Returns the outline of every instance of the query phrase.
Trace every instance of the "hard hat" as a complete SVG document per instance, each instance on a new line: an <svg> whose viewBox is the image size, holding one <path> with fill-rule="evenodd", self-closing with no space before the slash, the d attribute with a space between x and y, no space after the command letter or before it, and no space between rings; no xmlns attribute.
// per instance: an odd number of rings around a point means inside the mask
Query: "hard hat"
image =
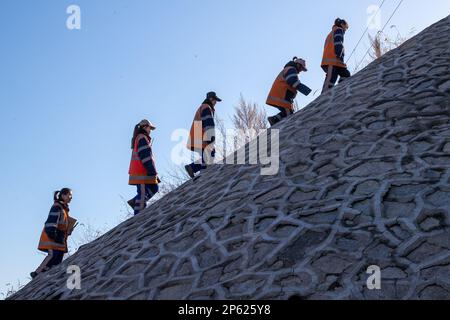
<svg viewBox="0 0 450 320"><path fill-rule="evenodd" d="M304 71L308 71L306 67L306 62L305 60L300 58L294 57L294 63L301 65L301 66Z"/></svg>
<svg viewBox="0 0 450 320"><path fill-rule="evenodd" d="M155 130L156 128L151 122L146 119L144 119L139 122L139 126L142 127L148 126L152 129L150 130Z"/></svg>

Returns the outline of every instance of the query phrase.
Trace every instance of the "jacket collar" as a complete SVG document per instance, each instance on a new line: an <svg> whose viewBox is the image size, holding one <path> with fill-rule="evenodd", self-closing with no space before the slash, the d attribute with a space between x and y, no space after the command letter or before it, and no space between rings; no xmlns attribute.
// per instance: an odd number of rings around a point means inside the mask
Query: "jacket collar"
<svg viewBox="0 0 450 320"><path fill-rule="evenodd" d="M54 204L62 207L62 208L68 212L70 211L69 208L69 206L61 201L60 200L56 200Z"/></svg>
<svg viewBox="0 0 450 320"><path fill-rule="evenodd" d="M294 67L296 70L298 74L299 72L299 70L298 70L295 62L293 61L288 62L285 66L285 68L290 67Z"/></svg>
<svg viewBox="0 0 450 320"><path fill-rule="evenodd" d="M334 26L333 25L332 30L334 33L337 29L341 29L344 34L345 34L345 30L342 28L338 26Z"/></svg>
<svg viewBox="0 0 450 320"><path fill-rule="evenodd" d="M209 99L205 99L203 103L204 104L206 104L211 107L214 112L215 110L215 109L210 100Z"/></svg>
<svg viewBox="0 0 450 320"><path fill-rule="evenodd" d="M141 134L145 136L149 139L151 139L149 134L143 129L141 129L139 130L137 135L141 135Z"/></svg>

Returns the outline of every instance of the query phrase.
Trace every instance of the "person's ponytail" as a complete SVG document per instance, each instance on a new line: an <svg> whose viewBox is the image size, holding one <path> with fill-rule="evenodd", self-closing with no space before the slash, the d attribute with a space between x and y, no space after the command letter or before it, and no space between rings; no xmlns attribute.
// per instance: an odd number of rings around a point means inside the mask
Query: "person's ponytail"
<svg viewBox="0 0 450 320"><path fill-rule="evenodd" d="M139 124L137 124L134 129L133 136L131 140L131 149L134 149L135 140L137 136L138 135L141 128L140 128Z"/></svg>
<svg viewBox="0 0 450 320"><path fill-rule="evenodd" d="M64 188L62 189L54 192L54 201L62 201L62 195L64 195L69 194L72 190L69 188Z"/></svg>

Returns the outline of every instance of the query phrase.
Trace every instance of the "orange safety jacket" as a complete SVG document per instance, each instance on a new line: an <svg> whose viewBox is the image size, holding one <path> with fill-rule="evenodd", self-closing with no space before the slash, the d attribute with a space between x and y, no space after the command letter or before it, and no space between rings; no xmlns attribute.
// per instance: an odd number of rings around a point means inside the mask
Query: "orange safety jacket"
<svg viewBox="0 0 450 320"><path fill-rule="evenodd" d="M215 134L214 114L215 112L214 108L205 102L197 110L191 127L189 136L187 144L187 148L192 151L200 152L208 147L213 141Z"/></svg>
<svg viewBox="0 0 450 320"><path fill-rule="evenodd" d="M153 155L151 149L150 139L145 135L141 133L137 135L135 141L129 168L129 185L152 184L158 184L158 179L156 170L154 164L154 160ZM143 145L139 146L139 141L144 138L146 143ZM141 160L139 153L144 154L146 158ZM147 168L143 163L148 163ZM152 172L148 169L149 166Z"/></svg>
<svg viewBox="0 0 450 320"><path fill-rule="evenodd" d="M293 102L297 94L297 89L288 84L286 77L287 73L293 68L298 75L298 71L292 64L288 64L279 74L273 84L266 102L266 104L275 107L280 107L288 109L293 112Z"/></svg>
<svg viewBox="0 0 450 320"><path fill-rule="evenodd" d="M52 207L49 214L49 218L43 231L42 231L38 247L38 250L46 252L49 250L55 250L62 251L66 253L68 252L67 241L69 230L69 217L68 210L60 203L57 200ZM49 227L56 227L56 228L62 236L58 239L51 239L48 235L45 229Z"/></svg>
<svg viewBox="0 0 450 320"><path fill-rule="evenodd" d="M327 37L325 43L322 62L321 65L322 67L329 66L334 66L346 68L348 66L340 59L339 59L336 53L335 49L335 45L334 36L337 29L342 29L342 28L335 26L333 26L332 30Z"/></svg>

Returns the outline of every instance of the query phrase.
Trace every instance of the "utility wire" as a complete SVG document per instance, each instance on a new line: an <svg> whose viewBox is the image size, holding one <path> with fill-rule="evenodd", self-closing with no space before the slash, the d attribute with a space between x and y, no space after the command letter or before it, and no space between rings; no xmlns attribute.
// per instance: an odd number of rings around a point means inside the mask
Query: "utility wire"
<svg viewBox="0 0 450 320"><path fill-rule="evenodd" d="M372 18L369 22L367 27L361 37L353 50L350 55L347 59L346 63L347 63L351 60L350 59L358 47L360 43L369 29L370 25L370 22L377 16L380 11L386 0L383 0L374 16Z"/></svg>
<svg viewBox="0 0 450 320"><path fill-rule="evenodd" d="M397 6L394 10L390 17L384 26L381 31L378 32L382 33L384 32L384 30L391 20L392 18L395 14L403 2L405 0L400 0L399 4ZM369 46L369 47L365 54L357 66L356 66L355 70L358 70L359 67L362 63L369 52L372 48L372 46Z"/></svg>
<svg viewBox="0 0 450 320"><path fill-rule="evenodd" d="M369 28L369 25L368 25L362 35L355 47L348 58L347 59L346 63L347 63L351 60L350 59L356 50L367 32ZM401 0L399 4L391 15L388 21L387 22L384 26L381 32L383 32L385 28L392 18L393 16L400 6L402 4L403 0ZM385 4L386 0L383 0L380 5L377 11L370 21L368 22L370 22L377 16L384 4ZM363 57L363 58L360 62L355 69L356 71L360 65L361 64L368 53L370 51L371 47L369 47L369 48ZM314 91L313 96L315 96L316 92L320 89L318 89Z"/></svg>

